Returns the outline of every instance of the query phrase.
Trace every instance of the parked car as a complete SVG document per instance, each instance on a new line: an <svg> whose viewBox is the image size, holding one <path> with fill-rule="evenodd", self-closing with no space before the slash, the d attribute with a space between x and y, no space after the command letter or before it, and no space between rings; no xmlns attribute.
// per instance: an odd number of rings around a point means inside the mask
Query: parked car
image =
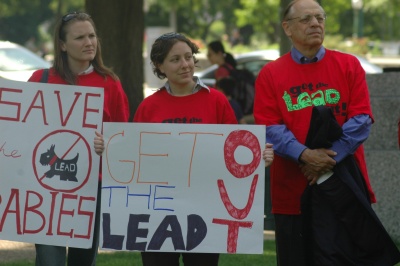
<svg viewBox="0 0 400 266"><path fill-rule="evenodd" d="M22 46L15 43L10 42L6 41L0 41L0 77L7 79L19 81L27 81L35 70L44 68L48 68L52 65L50 63L34 53Z"/></svg>
<svg viewBox="0 0 400 266"><path fill-rule="evenodd" d="M365 58L357 55L355 55L358 59L360 61L361 65L366 73L367 74L376 74L383 73L383 68L370 62Z"/></svg>
<svg viewBox="0 0 400 266"><path fill-rule="evenodd" d="M279 57L279 50L262 50L246 53L241 54L235 57L237 61L237 69L246 69L252 72L256 76L257 76L262 67L269 62L273 61ZM215 83L215 76L214 74L217 68L217 65L213 65L201 71L197 72L196 71L195 76L197 76L207 85L213 87ZM363 57L355 55L359 60L362 66L367 74L372 74L383 73L383 69L378 66L373 64Z"/></svg>
<svg viewBox="0 0 400 266"><path fill-rule="evenodd" d="M246 69L253 73L254 76L256 77L263 66L267 63L273 61L279 57L279 51L271 49L272 50L262 50L245 53L239 55L235 57L237 64L237 69ZM213 87L215 83L215 72L218 66L215 64L201 71L195 73L194 75L200 78L205 85Z"/></svg>

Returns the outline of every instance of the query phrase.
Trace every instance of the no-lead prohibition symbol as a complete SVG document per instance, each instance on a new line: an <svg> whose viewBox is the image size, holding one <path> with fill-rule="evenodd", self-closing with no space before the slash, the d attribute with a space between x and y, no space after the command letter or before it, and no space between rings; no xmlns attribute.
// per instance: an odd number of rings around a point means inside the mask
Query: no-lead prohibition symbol
<svg viewBox="0 0 400 266"><path fill-rule="evenodd" d="M90 176L92 165L92 158L90 146L86 140L80 133L69 130L56 130L46 135L38 142L33 151L32 162L34 173L40 185L46 189L53 191L72 193L83 187L88 181Z"/></svg>

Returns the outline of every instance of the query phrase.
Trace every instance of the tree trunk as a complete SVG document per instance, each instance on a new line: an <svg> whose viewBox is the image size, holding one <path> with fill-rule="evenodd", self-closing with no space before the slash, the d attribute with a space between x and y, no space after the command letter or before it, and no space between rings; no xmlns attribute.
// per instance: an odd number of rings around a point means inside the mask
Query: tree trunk
<svg viewBox="0 0 400 266"><path fill-rule="evenodd" d="M130 104L131 119L138 106L144 97L143 90L144 75L143 62L144 23L144 14L143 5L144 0L120 0L116 1L104 0L86 0L86 10L92 17L96 25L98 35L101 42L103 58L105 65L112 68L119 77L126 93Z"/></svg>

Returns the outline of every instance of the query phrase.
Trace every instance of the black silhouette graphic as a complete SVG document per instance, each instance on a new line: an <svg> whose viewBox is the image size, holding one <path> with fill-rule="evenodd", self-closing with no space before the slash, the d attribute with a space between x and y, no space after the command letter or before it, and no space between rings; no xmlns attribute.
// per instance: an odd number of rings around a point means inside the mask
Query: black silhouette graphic
<svg viewBox="0 0 400 266"><path fill-rule="evenodd" d="M76 182L78 181L76 177L77 171L77 164L79 153L73 159L69 160L60 159L55 153L55 145L51 145L51 147L46 153L42 153L40 158L40 162L43 166L50 165L50 170L45 173L46 177L51 178L55 175L60 175L60 180L65 181L72 181Z"/></svg>

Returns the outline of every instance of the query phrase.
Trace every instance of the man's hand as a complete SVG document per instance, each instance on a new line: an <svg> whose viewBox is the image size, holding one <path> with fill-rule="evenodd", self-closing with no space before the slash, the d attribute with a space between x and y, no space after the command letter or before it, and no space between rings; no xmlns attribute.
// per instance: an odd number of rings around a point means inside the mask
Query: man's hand
<svg viewBox="0 0 400 266"><path fill-rule="evenodd" d="M311 149L307 149L303 151L300 157L301 162L302 162L301 166L301 170L311 185L315 184L319 177L324 174L332 170L335 165L336 165L336 161L331 157L334 157L337 153L332 150L324 149L317 149L313 150Z"/></svg>

